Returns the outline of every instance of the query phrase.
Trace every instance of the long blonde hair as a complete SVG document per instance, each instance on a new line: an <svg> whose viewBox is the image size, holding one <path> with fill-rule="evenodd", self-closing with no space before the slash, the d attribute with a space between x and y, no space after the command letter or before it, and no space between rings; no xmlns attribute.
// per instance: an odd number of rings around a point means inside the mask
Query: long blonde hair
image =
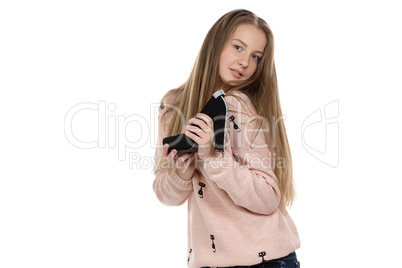
<svg viewBox="0 0 402 268"><path fill-rule="evenodd" d="M254 105L257 113L268 121L270 130L267 142L271 149L274 156L284 160L285 165L281 167L273 166L278 182L281 193L281 204L292 206L295 196L292 167L292 159L284 123L282 117L274 59L274 41L272 32L266 22L248 10L238 9L225 14L212 26L205 38L189 78L184 84L168 93L178 96L171 105L177 108L183 114L173 113L172 124L168 125L167 135L171 136L180 133L185 123L204 107L208 100L217 89L223 88L227 94L236 89L246 94ZM250 79L241 85L232 87L224 85L219 75L219 65L220 55L226 42L240 24L251 24L262 30L266 34L267 42L255 73Z"/></svg>

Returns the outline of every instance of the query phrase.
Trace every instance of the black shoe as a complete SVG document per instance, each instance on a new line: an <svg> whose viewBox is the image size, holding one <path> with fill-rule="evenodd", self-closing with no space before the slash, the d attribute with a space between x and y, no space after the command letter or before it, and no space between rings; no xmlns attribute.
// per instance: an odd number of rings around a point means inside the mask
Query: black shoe
<svg viewBox="0 0 402 268"><path fill-rule="evenodd" d="M200 112L210 116L214 123L214 131L215 151L220 152L224 152L224 143L225 139L226 127L227 110L228 110L226 102L224 98L225 94L222 89L215 92L211 98L206 104ZM169 144L169 148L168 151L171 152L174 148L179 152L194 152L198 150L198 144L193 140L187 136L183 133L173 136L167 137L163 139L163 144ZM197 133L191 132L195 134Z"/></svg>

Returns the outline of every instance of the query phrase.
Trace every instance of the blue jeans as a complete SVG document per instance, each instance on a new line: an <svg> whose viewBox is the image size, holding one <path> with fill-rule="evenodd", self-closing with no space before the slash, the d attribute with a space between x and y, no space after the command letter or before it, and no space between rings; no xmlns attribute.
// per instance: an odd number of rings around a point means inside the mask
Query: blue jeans
<svg viewBox="0 0 402 268"><path fill-rule="evenodd" d="M293 252L288 255L284 257L272 260L267 261L263 261L262 263L250 266L240 266L224 267L227 268L298 268L300 267L300 263L297 259L296 253L294 252Z"/></svg>

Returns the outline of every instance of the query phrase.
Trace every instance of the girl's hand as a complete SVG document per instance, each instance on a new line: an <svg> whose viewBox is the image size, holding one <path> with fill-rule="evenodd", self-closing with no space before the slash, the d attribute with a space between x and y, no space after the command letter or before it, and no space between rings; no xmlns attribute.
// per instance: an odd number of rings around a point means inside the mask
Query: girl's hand
<svg viewBox="0 0 402 268"><path fill-rule="evenodd" d="M191 118L188 122L184 129L184 134L192 139L199 145L198 150L198 155L201 160L216 158L219 154L219 152L215 152L214 139L214 130L213 121L208 115L201 113L197 113L195 118Z"/></svg>
<svg viewBox="0 0 402 268"><path fill-rule="evenodd" d="M195 154L193 153L180 153L176 151L178 150L173 149L168 155L168 150L169 146L168 144L164 144L163 149L163 155L166 156L170 163L171 162L176 168L176 172L179 177L184 180L189 180L191 179L195 169L195 161L194 163Z"/></svg>

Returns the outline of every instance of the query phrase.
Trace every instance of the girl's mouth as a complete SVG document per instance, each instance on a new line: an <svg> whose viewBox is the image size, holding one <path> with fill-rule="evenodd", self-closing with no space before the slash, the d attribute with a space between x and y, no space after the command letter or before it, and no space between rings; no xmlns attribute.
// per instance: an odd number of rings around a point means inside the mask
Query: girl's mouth
<svg viewBox="0 0 402 268"><path fill-rule="evenodd" d="M240 78L244 75L242 73L234 69L232 69L230 68L231 71L234 77L235 76L236 78Z"/></svg>

